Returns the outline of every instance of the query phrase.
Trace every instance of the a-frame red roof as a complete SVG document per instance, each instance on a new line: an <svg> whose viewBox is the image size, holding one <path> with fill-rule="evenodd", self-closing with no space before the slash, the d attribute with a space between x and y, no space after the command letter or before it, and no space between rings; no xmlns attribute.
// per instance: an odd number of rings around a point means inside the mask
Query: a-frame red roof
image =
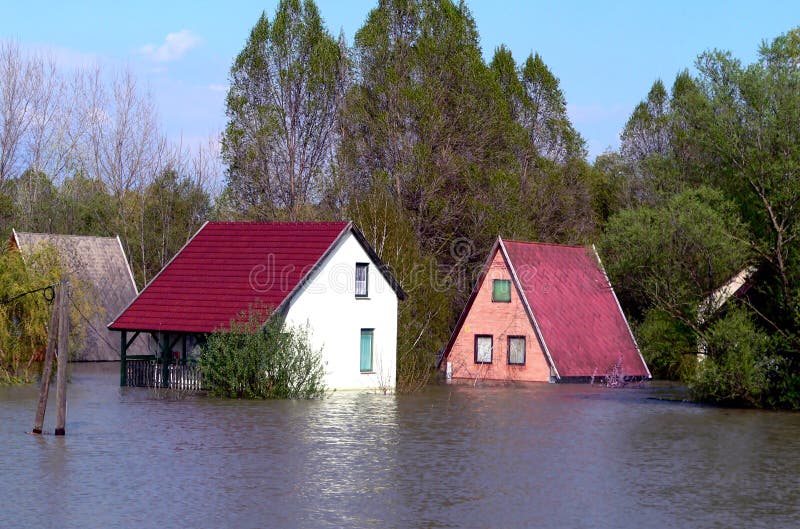
<svg viewBox="0 0 800 529"><path fill-rule="evenodd" d="M626 376L651 377L608 279L594 250L584 247L513 241L501 241L537 326L541 337L560 377L580 377L603 376L621 359L621 368Z"/></svg>
<svg viewBox="0 0 800 529"><path fill-rule="evenodd" d="M557 379L607 376L621 358L621 368L625 376L651 378L650 373L643 359L610 283L594 250L586 247L503 240L499 238L490 253L481 275L459 320L441 361L446 359L477 295L479 287L496 252L501 252L510 269L514 281L523 298L526 310L549 363L554 367Z"/></svg>
<svg viewBox="0 0 800 529"><path fill-rule="evenodd" d="M202 227L188 243L109 326L111 330L164 331L190 333L208 333L223 326L255 303L277 308L294 290L348 229L361 236L352 224L344 222L318 223L283 223L209 222Z"/></svg>

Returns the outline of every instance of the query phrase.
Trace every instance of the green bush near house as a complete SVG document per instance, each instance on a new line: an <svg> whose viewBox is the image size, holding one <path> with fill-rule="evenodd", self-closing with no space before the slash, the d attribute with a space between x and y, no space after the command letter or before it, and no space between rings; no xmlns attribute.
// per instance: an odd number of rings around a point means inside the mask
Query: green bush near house
<svg viewBox="0 0 800 529"><path fill-rule="evenodd" d="M694 376L689 381L690 396L697 401L737 406L762 407L770 389L771 374L780 358L771 357L770 352L774 347L769 335L757 328L746 309L735 308L709 328L707 336L708 355L699 364Z"/></svg>
<svg viewBox="0 0 800 529"><path fill-rule="evenodd" d="M232 320L229 328L213 332L201 349L199 364L204 378L204 384L211 395L222 397L258 399L307 399L324 397L326 390L324 383L324 369L320 350L315 350L310 343L308 328L287 326L283 320L276 316L271 317L262 325L264 311L252 311L239 320Z"/></svg>

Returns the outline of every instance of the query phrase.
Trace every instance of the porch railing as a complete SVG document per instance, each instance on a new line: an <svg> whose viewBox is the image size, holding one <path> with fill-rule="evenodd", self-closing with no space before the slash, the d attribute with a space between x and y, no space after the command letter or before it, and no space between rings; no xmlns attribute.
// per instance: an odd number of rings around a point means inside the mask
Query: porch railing
<svg viewBox="0 0 800 529"><path fill-rule="evenodd" d="M167 366L168 372L168 386L163 385L163 364L161 359L150 356L133 358L128 356L126 363L127 387L165 387L176 389L197 391L203 389L202 375L198 365L194 362L181 360L172 362Z"/></svg>

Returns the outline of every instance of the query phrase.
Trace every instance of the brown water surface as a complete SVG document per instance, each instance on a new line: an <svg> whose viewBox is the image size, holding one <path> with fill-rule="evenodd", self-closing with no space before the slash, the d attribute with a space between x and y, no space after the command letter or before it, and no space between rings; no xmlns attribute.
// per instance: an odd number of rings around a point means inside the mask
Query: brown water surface
<svg viewBox="0 0 800 529"><path fill-rule="evenodd" d="M38 389L33 386L0 389L0 527L104 528L113 527L202 527L527 528L651 527L656 528L800 527L800 414L720 409L653 399L663 394L660 388L612 390L580 385L546 385L494 387L437 386L415 395L388 396L359 393L338 393L323 401L261 402L199 398L165 399L150 389L119 388L116 364L74 365L68 393L67 437L52 436L55 407L51 400L43 437L24 434L32 427Z"/></svg>

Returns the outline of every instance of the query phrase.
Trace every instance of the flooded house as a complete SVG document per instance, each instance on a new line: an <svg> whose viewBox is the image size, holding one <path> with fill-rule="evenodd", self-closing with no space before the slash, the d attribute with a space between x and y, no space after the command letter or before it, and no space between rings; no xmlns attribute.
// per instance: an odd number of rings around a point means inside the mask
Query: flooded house
<svg viewBox="0 0 800 529"><path fill-rule="evenodd" d="M108 327L121 333L121 384L172 387L176 366L190 364L197 345L209 334L226 326L256 305L267 306L293 326L307 326L312 347L320 350L328 389L395 388L396 374L397 323L398 301L405 298L404 291L355 225L347 222L319 223L306 222L282 223L207 222ZM137 339L151 339L160 345L157 359L128 358L127 351ZM162 375L156 382L141 376L141 363L151 366L159 362Z"/></svg>
<svg viewBox="0 0 800 529"><path fill-rule="evenodd" d="M610 377L643 379L651 376L597 254L594 248L505 240L498 238L491 250L473 290L438 365L450 380L481 380L561 382L571 381L580 382Z"/></svg>
<svg viewBox="0 0 800 529"><path fill-rule="evenodd" d="M118 333L106 329L107 323L135 298L138 292L120 238L20 232L13 230L9 243L11 249L19 251L24 259L48 246L53 247L64 270L70 277L79 281L83 297L87 299L91 310L76 317L73 325L80 326L83 339L72 359L79 361L119 361ZM149 352L148 343L135 344L131 352L135 354L145 354Z"/></svg>

